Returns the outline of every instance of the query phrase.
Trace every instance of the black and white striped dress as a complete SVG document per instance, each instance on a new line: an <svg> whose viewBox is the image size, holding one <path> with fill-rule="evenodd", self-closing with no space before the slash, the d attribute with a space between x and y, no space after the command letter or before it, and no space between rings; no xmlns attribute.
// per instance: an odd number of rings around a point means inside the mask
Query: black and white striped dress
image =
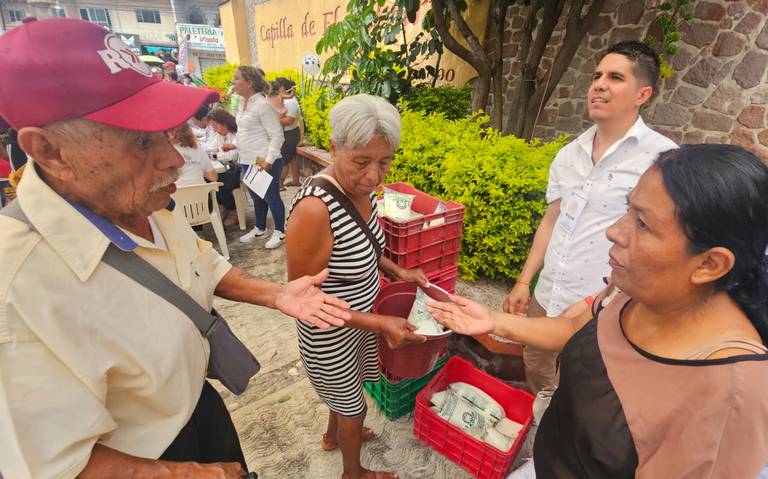
<svg viewBox="0 0 768 479"><path fill-rule="evenodd" d="M377 338L374 332L346 327L321 329L297 320L300 356L311 383L321 399L332 411L345 416L357 416L366 411L366 404L362 391L362 382L378 381ZM353 310L369 313L380 290L378 262L374 248L360 227L348 213L333 197L320 187L306 186L299 191L292 202L291 209L306 196L320 197L328 209L333 237L333 251L328 265L329 275L320 288L325 292L347 301ZM385 244L384 235L379 225L375 195L371 194L372 212L368 225L383 250Z"/></svg>

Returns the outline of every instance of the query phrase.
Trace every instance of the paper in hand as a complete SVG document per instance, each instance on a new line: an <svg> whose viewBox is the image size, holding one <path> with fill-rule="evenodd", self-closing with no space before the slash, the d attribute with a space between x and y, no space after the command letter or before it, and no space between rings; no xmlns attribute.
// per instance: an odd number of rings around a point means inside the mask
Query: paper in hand
<svg viewBox="0 0 768 479"><path fill-rule="evenodd" d="M261 198L264 198L273 178L269 173L262 169L257 165L251 164L243 176L243 181L249 189L250 189Z"/></svg>

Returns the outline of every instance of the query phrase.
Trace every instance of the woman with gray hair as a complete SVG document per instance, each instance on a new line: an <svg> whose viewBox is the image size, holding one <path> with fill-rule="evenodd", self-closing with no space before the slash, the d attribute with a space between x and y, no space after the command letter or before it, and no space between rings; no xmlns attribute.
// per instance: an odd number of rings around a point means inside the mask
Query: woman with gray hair
<svg viewBox="0 0 768 479"><path fill-rule="evenodd" d="M374 478L397 479L397 474L368 471L359 464L361 443L372 438L373 432L363 426L367 405L362 393L362 382L378 381L377 334L381 333L392 348L423 340L404 319L369 313L380 290L379 269L392 278L426 285L428 279L420 269L405 270L380 254L385 245L383 233L378 224L375 190L385 177L400 139L400 118L397 109L383 99L368 95L356 95L341 100L331 111L331 165L304 184L293 201L286 237L287 275L292 278L329 268L329 275L320 289L349 302L353 318L342 328L331 327L322 329L297 321L300 355L310 381L321 399L330 409L327 431L322 437L321 446L325 451L341 448L345 479Z"/></svg>

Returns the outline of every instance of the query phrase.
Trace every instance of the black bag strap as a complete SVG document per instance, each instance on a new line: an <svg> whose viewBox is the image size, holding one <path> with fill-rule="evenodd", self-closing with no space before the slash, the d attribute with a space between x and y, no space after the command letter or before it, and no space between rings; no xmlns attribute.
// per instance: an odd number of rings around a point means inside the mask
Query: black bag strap
<svg viewBox="0 0 768 479"><path fill-rule="evenodd" d="M316 176L310 179L309 185L320 187L333 197L348 213L353 220L357 223L372 245L378 259L382 254L382 247L357 209L348 197L330 180L321 176Z"/></svg>
<svg viewBox="0 0 768 479"><path fill-rule="evenodd" d="M134 253L120 250L111 242L102 258L102 261L148 289L177 308L190 319L206 338L218 327L218 319L204 309L185 292L151 265ZM16 200L1 210L0 214L11 217L28 225L33 231L35 229Z"/></svg>
<svg viewBox="0 0 768 479"><path fill-rule="evenodd" d="M121 250L111 243L103 256L102 261L148 289L177 308L190 319L205 337L210 336L218 325L218 319L204 309L184 291L166 277L150 264L134 253Z"/></svg>

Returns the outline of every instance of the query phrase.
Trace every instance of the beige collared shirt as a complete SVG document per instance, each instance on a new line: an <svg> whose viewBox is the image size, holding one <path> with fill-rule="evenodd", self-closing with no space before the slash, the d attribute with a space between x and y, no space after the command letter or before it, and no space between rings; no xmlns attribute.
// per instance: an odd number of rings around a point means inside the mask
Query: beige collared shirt
<svg viewBox="0 0 768 479"><path fill-rule="evenodd" d="M41 180L30 163L19 187L17 199L37 232L10 217L0 216L0 355L0 471L5 478L75 478L88 461L92 447L97 442L133 456L158 458L187 422L198 400L208 363L209 345L189 319L173 306L100 261L110 241L102 232ZM211 309L215 286L232 266L170 212L163 210L151 215L167 246L166 252L146 240L130 235L139 245L135 252L192 296L203 308Z"/></svg>

